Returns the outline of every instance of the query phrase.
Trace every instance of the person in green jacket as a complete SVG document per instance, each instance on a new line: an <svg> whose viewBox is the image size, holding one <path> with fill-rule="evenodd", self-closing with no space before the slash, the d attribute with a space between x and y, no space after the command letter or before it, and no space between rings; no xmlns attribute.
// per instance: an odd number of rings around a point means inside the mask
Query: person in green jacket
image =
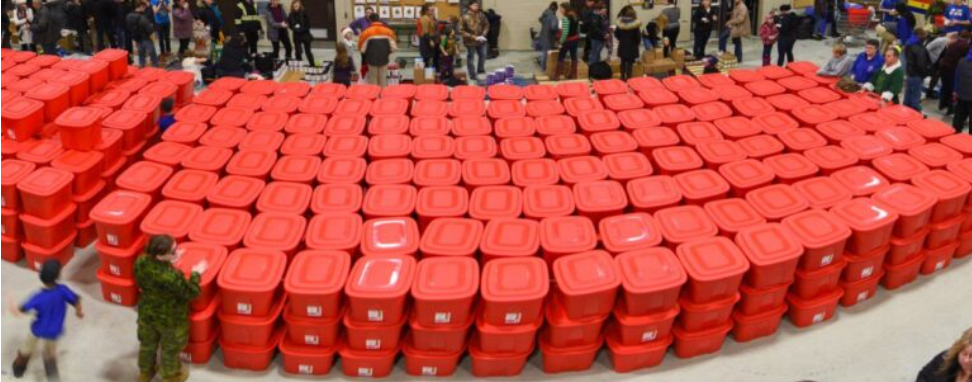
<svg viewBox="0 0 972 382"><path fill-rule="evenodd" d="M864 84L863 89L868 91L872 91L880 95L883 104L889 102L899 104L899 94L901 93L904 83L905 71L903 66L900 61L901 50L900 46L892 45L887 48L885 52L885 61L884 66L880 70L873 73L868 83Z"/></svg>
<svg viewBox="0 0 972 382"><path fill-rule="evenodd" d="M180 258L182 251L178 250L174 239L167 235L151 236L143 254L136 261L134 272L136 282L141 292L138 305L138 337L140 344L138 364L140 371L139 382L151 382L157 371L156 359L161 347L161 374L164 382L182 382L189 378L188 370L182 367L180 355L188 343L189 323L189 303L200 294L200 278L208 266L205 262L195 265L188 279L183 272L173 266Z"/></svg>

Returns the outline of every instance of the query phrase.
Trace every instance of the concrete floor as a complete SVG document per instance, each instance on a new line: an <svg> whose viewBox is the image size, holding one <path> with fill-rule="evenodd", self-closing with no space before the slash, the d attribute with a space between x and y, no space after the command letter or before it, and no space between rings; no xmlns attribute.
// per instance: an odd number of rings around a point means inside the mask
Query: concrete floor
<svg viewBox="0 0 972 382"><path fill-rule="evenodd" d="M892 293L882 289L874 299L851 309L840 309L834 320L808 329L798 330L785 321L777 336L744 344L728 340L719 354L682 361L670 353L661 366L629 374L617 374L612 371L606 352L602 351L594 367L586 372L546 376L541 369L542 357L534 355L519 380L691 382L700 381L753 382L794 382L804 380L823 382L910 382L926 362L950 345L972 322L972 266L967 258L934 277L922 277L915 283ZM59 357L63 381L134 381L137 375L136 315L134 311L103 302L95 272L99 262L91 247L80 251L64 271L63 280L84 297L86 316L82 321L70 315L66 323L67 331L60 343ZM7 310L9 305L26 298L40 286L36 274L22 265L3 262L0 266L2 278L2 308L0 381L12 381L10 365L29 327L29 318L14 318ZM283 374L279 355L269 371L260 374L224 369L218 352L207 366L192 366L192 381L246 381L292 379L309 379ZM488 70L513 63L522 74L534 68L532 52L511 52L488 62ZM829 43L799 41L796 50L798 59L823 63L829 55ZM758 65L760 47L756 40L748 40L743 67ZM42 363L35 359L24 381L44 381ZM452 379L472 380L468 357ZM404 374L404 360L400 359L392 380L420 380ZM328 380L346 380L338 366L327 376ZM334 54L323 50L323 57Z"/></svg>

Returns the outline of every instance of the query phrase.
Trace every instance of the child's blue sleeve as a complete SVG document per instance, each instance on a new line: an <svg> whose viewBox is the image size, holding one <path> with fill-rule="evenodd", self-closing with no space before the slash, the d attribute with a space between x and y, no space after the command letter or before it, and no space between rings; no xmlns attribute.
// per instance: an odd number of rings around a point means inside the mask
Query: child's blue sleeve
<svg viewBox="0 0 972 382"><path fill-rule="evenodd" d="M36 293L20 306L21 312L27 312L33 310L35 310L39 302L40 293Z"/></svg>
<svg viewBox="0 0 972 382"><path fill-rule="evenodd" d="M71 305L75 305L78 303L79 299L78 295L74 292L66 285L59 285L60 289L62 293L64 300Z"/></svg>

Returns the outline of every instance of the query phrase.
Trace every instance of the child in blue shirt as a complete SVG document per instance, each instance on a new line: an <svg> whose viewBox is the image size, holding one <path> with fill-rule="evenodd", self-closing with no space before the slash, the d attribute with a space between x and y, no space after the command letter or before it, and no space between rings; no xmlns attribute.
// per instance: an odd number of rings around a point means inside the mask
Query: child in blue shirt
<svg viewBox="0 0 972 382"><path fill-rule="evenodd" d="M161 114L159 121L160 134L164 133L168 128L176 122L173 113L174 103L171 98L164 98L160 104Z"/></svg>
<svg viewBox="0 0 972 382"><path fill-rule="evenodd" d="M23 314L34 312L35 318L31 326L31 332L27 339L20 349L13 364L13 373L16 378L21 378L24 374L31 356L39 343L43 341L43 358L46 374L49 380L58 380L58 373L56 359L56 341L62 334L68 305L72 305L75 309L77 317L83 318L82 308L79 296L66 286L58 283L61 267L60 263L55 260L49 260L41 266L39 274L44 287L23 304L12 311L16 314Z"/></svg>
<svg viewBox="0 0 972 382"><path fill-rule="evenodd" d="M972 25L972 15L969 6L962 4L963 0L954 0L954 3L947 6L944 15L946 21L946 25L944 29L944 33L952 33L967 29Z"/></svg>
<svg viewBox="0 0 972 382"><path fill-rule="evenodd" d="M878 54L880 43L877 39L871 39L866 42L865 51L858 54L852 68L852 74L855 81L860 84L867 83L875 72L883 67L884 61L883 57Z"/></svg>

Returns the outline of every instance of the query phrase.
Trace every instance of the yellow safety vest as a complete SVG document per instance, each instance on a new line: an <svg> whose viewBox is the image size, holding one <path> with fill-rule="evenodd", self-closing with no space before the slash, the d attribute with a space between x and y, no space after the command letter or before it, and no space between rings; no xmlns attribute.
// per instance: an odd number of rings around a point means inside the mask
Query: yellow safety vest
<svg viewBox="0 0 972 382"><path fill-rule="evenodd" d="M241 17L234 21L236 25L240 25L246 22L260 22L260 17L256 14L255 5L253 13L248 12L248 10L244 3L245 2L240 1L237 5L240 11Z"/></svg>

